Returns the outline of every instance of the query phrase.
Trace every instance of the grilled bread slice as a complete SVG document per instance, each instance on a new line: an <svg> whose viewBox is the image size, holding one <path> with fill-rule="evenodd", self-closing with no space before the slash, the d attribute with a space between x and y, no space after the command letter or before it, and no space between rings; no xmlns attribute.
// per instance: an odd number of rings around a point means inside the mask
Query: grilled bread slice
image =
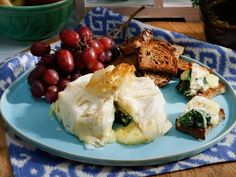
<svg viewBox="0 0 236 177"><path fill-rule="evenodd" d="M148 43L153 37L153 35L151 31L146 29L147 30L145 30L138 35L134 37L127 40L119 46L121 51L124 55L129 55L137 52L138 48L142 46L144 43Z"/></svg>
<svg viewBox="0 0 236 177"><path fill-rule="evenodd" d="M225 116L224 110L215 102L204 97L198 96L196 96L187 104L185 112L181 117L176 119L176 129L182 132L189 134L194 137L198 139L203 140L205 139L207 134L223 120L224 120ZM204 122L199 115L201 116L202 115L205 120L205 125L204 127ZM187 118L187 114L189 115L189 119ZM200 111L196 111L197 109L202 110Z"/></svg>
<svg viewBox="0 0 236 177"><path fill-rule="evenodd" d="M149 42L144 44L140 47L139 54L139 68L143 70L149 70L155 72L168 73L174 75L176 75L178 70L178 60L175 55L174 52L174 48L169 44L165 42L157 40L152 40Z"/></svg>

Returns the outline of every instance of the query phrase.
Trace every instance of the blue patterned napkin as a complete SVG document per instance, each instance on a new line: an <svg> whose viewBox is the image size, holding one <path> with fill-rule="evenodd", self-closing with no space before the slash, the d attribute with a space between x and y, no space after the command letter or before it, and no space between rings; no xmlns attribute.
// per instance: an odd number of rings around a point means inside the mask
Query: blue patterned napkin
<svg viewBox="0 0 236 177"><path fill-rule="evenodd" d="M202 153L190 158L176 162L161 165L141 167L112 167L83 164L64 159L47 153L29 145L16 136L9 128L7 131L7 140L14 176L19 177L39 177L43 176L58 177L66 177L70 176L74 177L85 176L108 176L112 177L119 176L143 176L152 175L175 171L193 168L209 164L236 160L236 128L234 128L232 132L227 135L225 139L208 150ZM226 48L200 41L190 38L184 35L149 26L137 21L132 21L127 32L130 37L137 34L146 28L151 29L154 33L155 37L173 43L181 45L186 47L184 54L198 60L214 69L224 77L233 87L236 91L236 52ZM31 68L37 63L38 59L29 53L25 53L14 56L0 66L0 96L8 86L25 71ZM113 29L123 21L127 20L127 17L124 17L105 8L98 7L90 11L84 19L82 23L91 28L96 35L105 35ZM123 32L116 41L119 42L123 41L125 36Z"/></svg>

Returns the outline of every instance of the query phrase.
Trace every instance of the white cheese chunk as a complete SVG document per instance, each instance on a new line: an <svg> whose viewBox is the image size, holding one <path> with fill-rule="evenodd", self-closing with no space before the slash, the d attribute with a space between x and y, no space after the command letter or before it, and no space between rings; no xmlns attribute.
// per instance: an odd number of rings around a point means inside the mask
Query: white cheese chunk
<svg viewBox="0 0 236 177"><path fill-rule="evenodd" d="M199 91L205 91L210 88L214 88L218 87L219 83L219 78L216 76L212 74L205 68L201 66L196 63L193 63L192 66L191 74L190 89L190 94L188 95L197 95L195 94Z"/></svg>
<svg viewBox="0 0 236 177"><path fill-rule="evenodd" d="M191 92L190 95L196 95L197 91L202 90L204 91L208 89L209 87L208 85L204 83L204 79L209 73L209 71L199 65L195 63L193 63L192 66L191 76L190 87Z"/></svg>
<svg viewBox="0 0 236 177"><path fill-rule="evenodd" d="M219 86L219 78L216 76L212 74L210 74L206 76L206 81L210 88L215 88Z"/></svg>

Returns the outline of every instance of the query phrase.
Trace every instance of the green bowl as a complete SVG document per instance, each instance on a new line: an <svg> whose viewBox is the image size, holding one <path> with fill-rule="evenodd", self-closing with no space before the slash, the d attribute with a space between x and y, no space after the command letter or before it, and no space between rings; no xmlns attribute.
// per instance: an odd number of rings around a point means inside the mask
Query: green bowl
<svg viewBox="0 0 236 177"><path fill-rule="evenodd" d="M33 41L45 39L55 35L59 33L64 26L68 19L71 13L72 9L73 0L63 0L58 2L50 4L45 5L29 6L0 6L0 36L17 40L26 41Z"/></svg>

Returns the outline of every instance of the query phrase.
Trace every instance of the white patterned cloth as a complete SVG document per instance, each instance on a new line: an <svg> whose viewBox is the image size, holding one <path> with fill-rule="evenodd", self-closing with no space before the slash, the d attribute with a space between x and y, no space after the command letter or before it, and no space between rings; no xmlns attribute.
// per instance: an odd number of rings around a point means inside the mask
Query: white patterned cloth
<svg viewBox="0 0 236 177"><path fill-rule="evenodd" d="M154 175L169 172L193 168L209 164L236 160L236 129L234 128L226 137L224 140L206 151L193 157L183 160L162 165L139 167L112 167L91 165L75 162L49 154L34 147L28 144L23 141L9 129L6 132L9 152L13 168L14 176L19 177L69 177L102 176L117 177L125 177ZM146 28L152 30L156 38L164 40L168 42L185 46L185 54L207 65L215 70L225 78L232 86L236 91L236 52L226 48L200 41L190 38L184 35L157 28L143 24L137 21L132 21L128 29L128 34L132 36L136 35ZM33 67L38 62L38 58L33 56L29 53L23 53L10 58L0 66L0 94L17 78L23 73ZM124 21L128 18L104 8L98 7L90 11L84 19L82 23L91 28L96 35L104 35L123 21ZM125 32L119 36L116 42L122 42L125 36Z"/></svg>

